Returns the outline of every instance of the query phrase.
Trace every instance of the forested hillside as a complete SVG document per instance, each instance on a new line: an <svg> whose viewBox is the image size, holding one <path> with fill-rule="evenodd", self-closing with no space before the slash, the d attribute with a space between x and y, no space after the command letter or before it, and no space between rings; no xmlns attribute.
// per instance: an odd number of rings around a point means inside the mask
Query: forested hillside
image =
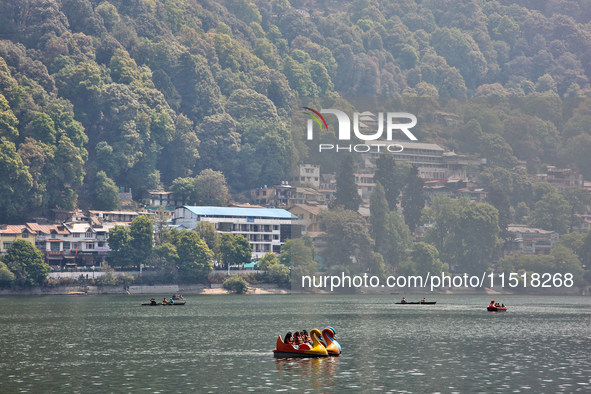
<svg viewBox="0 0 591 394"><path fill-rule="evenodd" d="M109 208L109 197L120 186L132 189L136 198L144 190L180 184L207 169L222 172L233 193L290 178L291 163L306 159L308 150L300 137L291 134L288 127L291 98L298 96L319 97L415 96L442 97L532 96L542 106L490 110L474 107L471 114L462 113L463 124L455 132L423 136L466 153L495 156L500 169L507 158L527 160L533 172L542 164L572 165L589 173L591 164L586 152L591 151L591 107L584 101L566 106L557 98L590 96L589 77L591 70L591 0L541 0L499 1L421 0L292 1L210 0L1 0L0 7L0 222L16 222L54 207L71 209L78 205Z"/></svg>

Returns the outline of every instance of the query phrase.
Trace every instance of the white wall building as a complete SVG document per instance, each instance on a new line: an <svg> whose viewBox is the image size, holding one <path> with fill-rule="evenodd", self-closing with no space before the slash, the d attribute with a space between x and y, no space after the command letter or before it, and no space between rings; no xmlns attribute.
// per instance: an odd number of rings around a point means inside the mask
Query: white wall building
<svg viewBox="0 0 591 394"><path fill-rule="evenodd" d="M298 217L283 209L263 208L243 208L200 206L185 206L174 209L173 224L188 229L195 229L198 222L212 222L219 233L241 234L248 240L253 249L252 258L257 259L263 257L267 252L279 253L282 246L287 239L301 237L301 226L305 226L305 221L301 221Z"/></svg>

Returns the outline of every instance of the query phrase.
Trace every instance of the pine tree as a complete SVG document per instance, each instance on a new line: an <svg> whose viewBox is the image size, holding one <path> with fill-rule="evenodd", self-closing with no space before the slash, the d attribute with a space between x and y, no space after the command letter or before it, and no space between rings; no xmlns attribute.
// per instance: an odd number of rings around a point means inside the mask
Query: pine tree
<svg viewBox="0 0 591 394"><path fill-rule="evenodd" d="M362 201L360 194L359 196L357 185L355 184L353 159L351 155L346 155L341 163L340 169L336 179L336 188L335 199L331 205L331 208L341 205L345 209L357 212Z"/></svg>
<svg viewBox="0 0 591 394"><path fill-rule="evenodd" d="M397 199L400 193L400 189L402 188L402 183L396 172L396 165L393 154L383 154L376 160L377 169L374 176L374 180L382 185L384 189L387 202L391 211L396 209Z"/></svg>
<svg viewBox="0 0 591 394"><path fill-rule="evenodd" d="M412 233L419 224L421 218L422 210L425 204L425 197L423 193L423 181L419 176L417 167L413 166L409 172L406 179L406 185L403 194L401 204L406 223L411 231Z"/></svg>
<svg viewBox="0 0 591 394"><path fill-rule="evenodd" d="M380 183L377 181L370 198L370 234L375 242L375 251L383 255L383 250L386 239L386 235L387 233L386 228L389 210L385 195L384 189Z"/></svg>

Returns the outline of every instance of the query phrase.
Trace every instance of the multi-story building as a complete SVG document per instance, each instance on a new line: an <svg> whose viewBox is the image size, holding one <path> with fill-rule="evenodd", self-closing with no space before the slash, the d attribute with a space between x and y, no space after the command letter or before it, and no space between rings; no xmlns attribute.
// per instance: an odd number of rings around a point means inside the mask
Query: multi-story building
<svg viewBox="0 0 591 394"><path fill-rule="evenodd" d="M567 188L583 188L584 186L583 175L576 171L569 169L558 169L553 166L547 166L547 177L544 179L548 182L559 192L563 191Z"/></svg>
<svg viewBox="0 0 591 394"><path fill-rule="evenodd" d="M305 232L312 233L317 233L321 231L319 227L318 219L318 215L321 210L326 210L329 208L325 205L316 205L300 204L296 204L288 209L291 213L303 220L306 220L307 224L305 228Z"/></svg>
<svg viewBox="0 0 591 394"><path fill-rule="evenodd" d="M527 254L549 254L552 250L559 239L559 234L555 231L550 231L537 228L531 228L524 225L519 225L513 224L508 227L508 231L513 232L515 235L510 252L521 252Z"/></svg>
<svg viewBox="0 0 591 394"><path fill-rule="evenodd" d="M187 229L195 229L198 222L210 222L214 224L217 231L221 233L241 234L248 240L253 249L252 258L257 259L263 257L267 252L279 253L282 245L288 239L301 237L302 227L307 223L291 213L283 209L265 208L242 208L199 206L184 206L175 208L173 216L173 225L181 226Z"/></svg>
<svg viewBox="0 0 591 394"><path fill-rule="evenodd" d="M75 266L75 256L70 253L74 239L71 235L66 226L62 224L51 224L27 223L26 225L35 236L35 245L44 255L46 263L53 266Z"/></svg>
<svg viewBox="0 0 591 394"><path fill-rule="evenodd" d="M355 180L358 190L358 192L364 200L369 200L372 192L376 185L374 181L374 173L370 174L354 174Z"/></svg>
<svg viewBox="0 0 591 394"><path fill-rule="evenodd" d="M21 239L31 243L33 245L35 245L35 234L25 225L5 225L0 225L0 254L4 254L11 245L17 240Z"/></svg>
<svg viewBox="0 0 591 394"><path fill-rule="evenodd" d="M255 201L258 205L270 205L272 201L275 201L275 187L267 187L266 185L261 188L256 188L251 190L250 195L251 193L251 199Z"/></svg>
<svg viewBox="0 0 591 394"><path fill-rule="evenodd" d="M150 190L143 193L142 197L146 204L146 205L155 206L173 207L173 208L184 205L187 201L182 199L174 194L175 193L168 191Z"/></svg>
<svg viewBox="0 0 591 394"><path fill-rule="evenodd" d="M374 141L365 141L369 147L369 151L362 154L365 161L369 160L373 165L377 159L382 154L392 154L397 162L402 162L417 166L420 177L426 179L443 179L453 177L464 177L476 175L478 171L479 166L486 163L486 159L482 158L471 158L448 151L436 144L404 141L389 141L378 140ZM402 151L392 153L388 152L386 146L394 144L404 147ZM468 172L474 168L474 174Z"/></svg>
<svg viewBox="0 0 591 394"><path fill-rule="evenodd" d="M318 188L320 187L320 165L304 164L300 164L297 171L292 178L292 185L297 186L312 186Z"/></svg>

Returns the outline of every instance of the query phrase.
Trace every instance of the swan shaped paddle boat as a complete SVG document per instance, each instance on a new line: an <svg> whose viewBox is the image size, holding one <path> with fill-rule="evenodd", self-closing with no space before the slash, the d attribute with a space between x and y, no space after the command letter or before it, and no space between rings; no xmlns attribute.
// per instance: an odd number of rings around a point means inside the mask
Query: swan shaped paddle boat
<svg viewBox="0 0 591 394"><path fill-rule="evenodd" d="M280 335L277 339L276 346L273 352L275 358L295 357L328 357L328 353L326 348L319 340L321 333L318 329L312 329L309 333L313 343L312 347L308 344L293 345L284 343Z"/></svg>
<svg viewBox="0 0 591 394"><path fill-rule="evenodd" d="M322 338L323 336L325 346L330 357L331 356L339 356L342 350L340 344L333 338L336 336L336 332L334 328L328 326L322 330Z"/></svg>

